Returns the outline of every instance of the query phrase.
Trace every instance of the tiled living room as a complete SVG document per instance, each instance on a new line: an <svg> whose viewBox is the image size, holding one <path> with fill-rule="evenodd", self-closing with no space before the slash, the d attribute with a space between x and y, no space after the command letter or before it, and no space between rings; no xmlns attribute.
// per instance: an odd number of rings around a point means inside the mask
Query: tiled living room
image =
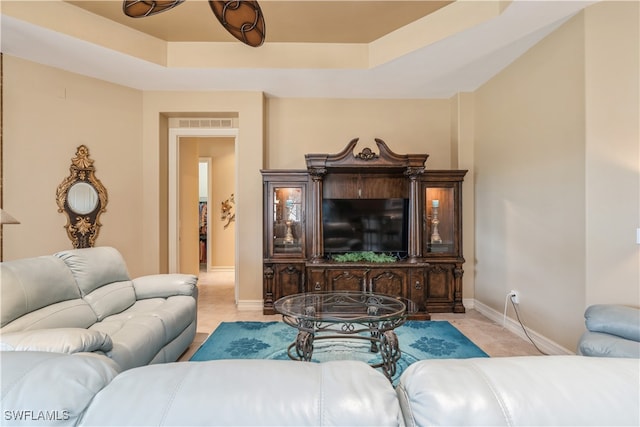
<svg viewBox="0 0 640 427"><path fill-rule="evenodd" d="M0 371L2 425L377 425L640 425L640 81L640 2L633 0L558 1L304 0L183 1L1 0L0 235ZM211 166L207 270L234 269L232 281L198 271L200 198L195 183L201 161ZM324 353L315 319L330 313L332 324L350 328L356 323L344 306L366 315L365 355L340 336L336 348ZM248 11L255 19L239 30L221 15L245 19ZM287 349L301 358L332 357L315 364L289 360ZM359 227L345 226L350 211L358 217Z"/></svg>

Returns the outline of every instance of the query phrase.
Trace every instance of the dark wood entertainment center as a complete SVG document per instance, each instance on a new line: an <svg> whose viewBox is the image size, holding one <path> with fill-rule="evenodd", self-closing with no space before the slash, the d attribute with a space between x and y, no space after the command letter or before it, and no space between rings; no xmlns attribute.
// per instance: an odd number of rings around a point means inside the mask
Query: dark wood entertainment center
<svg viewBox="0 0 640 427"><path fill-rule="evenodd" d="M264 200L264 276L263 293L265 314L275 314L274 302L283 296L304 292L345 290L374 292L407 298L415 304L417 311L411 317L417 319L429 319L432 312L448 312L463 313L462 294L463 259L462 250L461 189L466 170L429 170L424 167L429 154L396 154L380 139L375 140L378 150L377 154L369 148L354 152L359 139L353 139L339 154L305 154L307 170L263 170ZM361 251L383 252L395 256L396 262L338 262L332 257L345 252L357 253Z"/></svg>

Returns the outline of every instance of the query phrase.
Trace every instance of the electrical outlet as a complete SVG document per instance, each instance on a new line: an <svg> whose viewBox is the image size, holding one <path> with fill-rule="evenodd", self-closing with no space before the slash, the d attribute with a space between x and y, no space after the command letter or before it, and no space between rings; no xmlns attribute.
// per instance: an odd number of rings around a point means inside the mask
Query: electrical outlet
<svg viewBox="0 0 640 427"><path fill-rule="evenodd" d="M520 297L519 292L518 292L515 290L511 290L509 294L510 297L513 303L518 304L520 303Z"/></svg>

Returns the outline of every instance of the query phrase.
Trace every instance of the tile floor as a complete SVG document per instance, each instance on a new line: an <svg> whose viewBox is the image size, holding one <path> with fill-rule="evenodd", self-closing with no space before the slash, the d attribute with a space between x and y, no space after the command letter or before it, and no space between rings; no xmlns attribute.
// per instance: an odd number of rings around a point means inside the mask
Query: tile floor
<svg viewBox="0 0 640 427"><path fill-rule="evenodd" d="M222 321L281 321L281 315L263 315L261 311L241 311L236 308L234 297L234 278L232 273L200 273L198 284L199 290L197 333L193 343L180 360L188 360L202 343L216 328ZM447 320L457 328L484 351L492 357L529 355L540 355L533 345L474 310L467 310L465 314L442 313L432 313L432 320Z"/></svg>

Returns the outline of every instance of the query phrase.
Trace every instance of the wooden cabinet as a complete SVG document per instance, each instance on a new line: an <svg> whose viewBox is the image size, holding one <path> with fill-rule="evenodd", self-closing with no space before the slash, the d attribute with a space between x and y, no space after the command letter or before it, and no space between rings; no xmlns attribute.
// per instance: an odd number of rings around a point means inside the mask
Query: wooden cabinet
<svg viewBox="0 0 640 427"><path fill-rule="evenodd" d="M434 263L425 269L427 288L424 296L428 312L450 312L463 313L465 310L462 304L462 290L461 286L462 274L461 264L447 263Z"/></svg>
<svg viewBox="0 0 640 427"><path fill-rule="evenodd" d="M289 171L263 171L264 221L263 249L264 253L263 273L264 279L263 287L264 309L264 314L274 314L273 303L278 299L286 295L304 292L305 263L307 255L307 187L308 175L306 171Z"/></svg>
<svg viewBox="0 0 640 427"><path fill-rule="evenodd" d="M265 314L275 314L273 303L283 296L305 292L304 286L305 278L305 263L284 262L274 263L265 262L263 266L264 276L264 301L263 310Z"/></svg>
<svg viewBox="0 0 640 427"><path fill-rule="evenodd" d="M306 154L307 170L262 170L264 191L264 314L274 314L273 302L282 296L302 292L346 290L373 292L403 297L412 301L417 309L414 318L429 319L429 312L464 312L462 301L462 279L464 258L462 254L461 187L466 171L450 170L429 170L424 167L428 154L399 155L391 151L382 140L376 139L377 153L367 147L355 154L356 139L338 154ZM369 262L343 263L336 261L336 253L360 251L383 252L394 256L397 261L381 263Z"/></svg>
<svg viewBox="0 0 640 427"><path fill-rule="evenodd" d="M430 312L448 312L463 313L465 309L462 303L462 280L464 259L462 253L462 183L466 171L449 170L427 170L420 176L420 195L423 199L422 216L422 258L428 260L430 265L425 271L425 281L427 285L425 292L426 309Z"/></svg>
<svg viewBox="0 0 640 427"><path fill-rule="evenodd" d="M265 259L293 259L304 260L306 256L307 217L306 213L307 203L307 172L286 171L274 172L263 172L263 179L265 203L264 252Z"/></svg>

